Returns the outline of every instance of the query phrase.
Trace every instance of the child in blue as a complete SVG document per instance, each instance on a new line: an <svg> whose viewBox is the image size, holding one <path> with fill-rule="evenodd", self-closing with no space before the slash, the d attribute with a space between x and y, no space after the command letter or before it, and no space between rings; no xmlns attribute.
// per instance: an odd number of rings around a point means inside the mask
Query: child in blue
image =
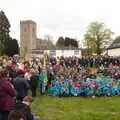
<svg viewBox="0 0 120 120"><path fill-rule="evenodd" d="M69 96L69 91L68 87L65 86L63 90L62 96L66 97Z"/></svg>
<svg viewBox="0 0 120 120"><path fill-rule="evenodd" d="M45 86L44 79L44 75L42 71L41 71L39 75L39 79L40 87L40 92L42 95L45 91Z"/></svg>
<svg viewBox="0 0 120 120"><path fill-rule="evenodd" d="M71 85L70 92L71 95L74 96L76 95L76 91L74 85Z"/></svg>

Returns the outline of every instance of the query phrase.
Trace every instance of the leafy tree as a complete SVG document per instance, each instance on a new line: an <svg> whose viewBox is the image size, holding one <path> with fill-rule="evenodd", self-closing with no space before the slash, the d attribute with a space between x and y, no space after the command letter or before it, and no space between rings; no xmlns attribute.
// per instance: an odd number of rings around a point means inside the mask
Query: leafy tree
<svg viewBox="0 0 120 120"><path fill-rule="evenodd" d="M109 47L108 46L111 42L112 41L111 36L113 33L110 29L106 29L105 26L105 24L103 23L96 22L92 22L88 27L86 34L84 36L85 43L87 47L88 50L92 52L98 54L96 55L100 55L103 51L103 48L105 47Z"/></svg>
<svg viewBox="0 0 120 120"><path fill-rule="evenodd" d="M0 55L4 55L4 54L9 56L13 56L14 54L18 54L19 50L18 44L16 39L12 39L9 35L10 29L9 31L10 27L11 27L8 19L3 11L0 11Z"/></svg>
<svg viewBox="0 0 120 120"><path fill-rule="evenodd" d="M113 48L120 47L120 36L117 36L113 41L109 47L109 48Z"/></svg>
<svg viewBox="0 0 120 120"><path fill-rule="evenodd" d="M0 55L3 55L4 45L1 40L0 42Z"/></svg>
<svg viewBox="0 0 120 120"><path fill-rule="evenodd" d="M71 39L71 44L73 47L77 47L78 49L78 41L74 39Z"/></svg>
<svg viewBox="0 0 120 120"><path fill-rule="evenodd" d="M10 27L10 24L8 20L8 19L3 11L0 11L0 55L3 55L4 53L5 47L4 43L5 45L5 41L9 39L9 35L10 29L9 31Z"/></svg>
<svg viewBox="0 0 120 120"><path fill-rule="evenodd" d="M78 41L74 39L67 37L65 37L65 40L63 37L59 37L57 43L56 41L56 46L63 47L77 47L78 49Z"/></svg>
<svg viewBox="0 0 120 120"><path fill-rule="evenodd" d="M113 43L120 43L120 36L118 36L114 39Z"/></svg>
<svg viewBox="0 0 120 120"><path fill-rule="evenodd" d="M64 43L66 47L72 46L71 45L71 39L67 37L65 39L65 43Z"/></svg>
<svg viewBox="0 0 120 120"><path fill-rule="evenodd" d="M56 43L56 46L60 47L64 47L65 45L65 41L63 37L61 37L63 36L59 37Z"/></svg>
<svg viewBox="0 0 120 120"><path fill-rule="evenodd" d="M78 41L74 39L67 37L65 39L65 44L64 42L65 46L65 47L69 47L69 46L73 47L78 48Z"/></svg>
<svg viewBox="0 0 120 120"><path fill-rule="evenodd" d="M17 40L15 39L10 38L10 39L5 41L5 52L4 50L5 54L5 55L10 56L12 56L19 53L19 48Z"/></svg>

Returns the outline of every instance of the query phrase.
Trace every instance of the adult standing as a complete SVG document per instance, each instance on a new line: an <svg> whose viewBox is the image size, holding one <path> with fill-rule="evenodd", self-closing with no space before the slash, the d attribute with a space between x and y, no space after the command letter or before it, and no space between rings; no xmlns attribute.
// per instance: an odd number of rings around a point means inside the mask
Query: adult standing
<svg viewBox="0 0 120 120"><path fill-rule="evenodd" d="M12 84L8 81L8 76L9 78L7 71L3 70L1 71L0 72L0 107L1 119L0 120L8 120L8 115L11 110L12 110L15 103L16 97L16 92Z"/></svg>
<svg viewBox="0 0 120 120"><path fill-rule="evenodd" d="M31 74L32 74L30 78L30 85L32 93L32 97L36 97L37 93L38 81L39 76L36 72L35 74L35 71L32 71Z"/></svg>
<svg viewBox="0 0 120 120"><path fill-rule="evenodd" d="M45 84L43 71L41 68L39 75L39 79L40 87L40 94L42 95L45 91Z"/></svg>
<svg viewBox="0 0 120 120"><path fill-rule="evenodd" d="M14 80L13 78L12 82L17 92L17 100L23 101L22 100L26 95L27 97L28 92L28 88L29 90L30 88L28 81L24 78L24 72L20 70L18 71L18 75Z"/></svg>

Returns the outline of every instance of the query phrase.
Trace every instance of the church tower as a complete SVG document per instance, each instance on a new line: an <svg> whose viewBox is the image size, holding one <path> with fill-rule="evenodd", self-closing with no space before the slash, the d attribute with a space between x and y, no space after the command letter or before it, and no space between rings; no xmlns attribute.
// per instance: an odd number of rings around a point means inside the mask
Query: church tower
<svg viewBox="0 0 120 120"><path fill-rule="evenodd" d="M21 21L20 24L20 55L26 57L24 56L29 56L31 53L33 48L34 50L36 47L36 38L37 40L36 35L36 23L34 21L30 20L25 20L27 21Z"/></svg>

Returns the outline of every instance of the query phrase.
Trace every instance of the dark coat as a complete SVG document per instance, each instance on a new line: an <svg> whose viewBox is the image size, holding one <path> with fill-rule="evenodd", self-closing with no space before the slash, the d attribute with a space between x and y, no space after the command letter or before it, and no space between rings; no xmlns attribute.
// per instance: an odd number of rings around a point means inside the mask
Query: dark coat
<svg viewBox="0 0 120 120"><path fill-rule="evenodd" d="M26 120L33 120L33 115L32 115L30 107L21 102L17 102L14 108L14 110L22 114L23 114L24 117L25 115Z"/></svg>
<svg viewBox="0 0 120 120"><path fill-rule="evenodd" d="M16 96L16 92L12 85L9 81L5 80L0 80L0 112L8 111L12 110L15 103Z"/></svg>
<svg viewBox="0 0 120 120"><path fill-rule="evenodd" d="M28 92L29 87L30 88L29 84L26 79L22 78L24 77L18 76L20 77L16 77L15 80L14 78L12 82L17 92L17 98L20 98L18 97L23 98L26 96L27 96Z"/></svg>
<svg viewBox="0 0 120 120"><path fill-rule="evenodd" d="M13 78L17 77L17 72L15 71L16 70L11 67L12 66L7 66L6 69L9 73L9 75L12 79Z"/></svg>
<svg viewBox="0 0 120 120"><path fill-rule="evenodd" d="M38 75L34 74L31 76L30 83L31 88L37 88L38 84L38 78L39 80Z"/></svg>

